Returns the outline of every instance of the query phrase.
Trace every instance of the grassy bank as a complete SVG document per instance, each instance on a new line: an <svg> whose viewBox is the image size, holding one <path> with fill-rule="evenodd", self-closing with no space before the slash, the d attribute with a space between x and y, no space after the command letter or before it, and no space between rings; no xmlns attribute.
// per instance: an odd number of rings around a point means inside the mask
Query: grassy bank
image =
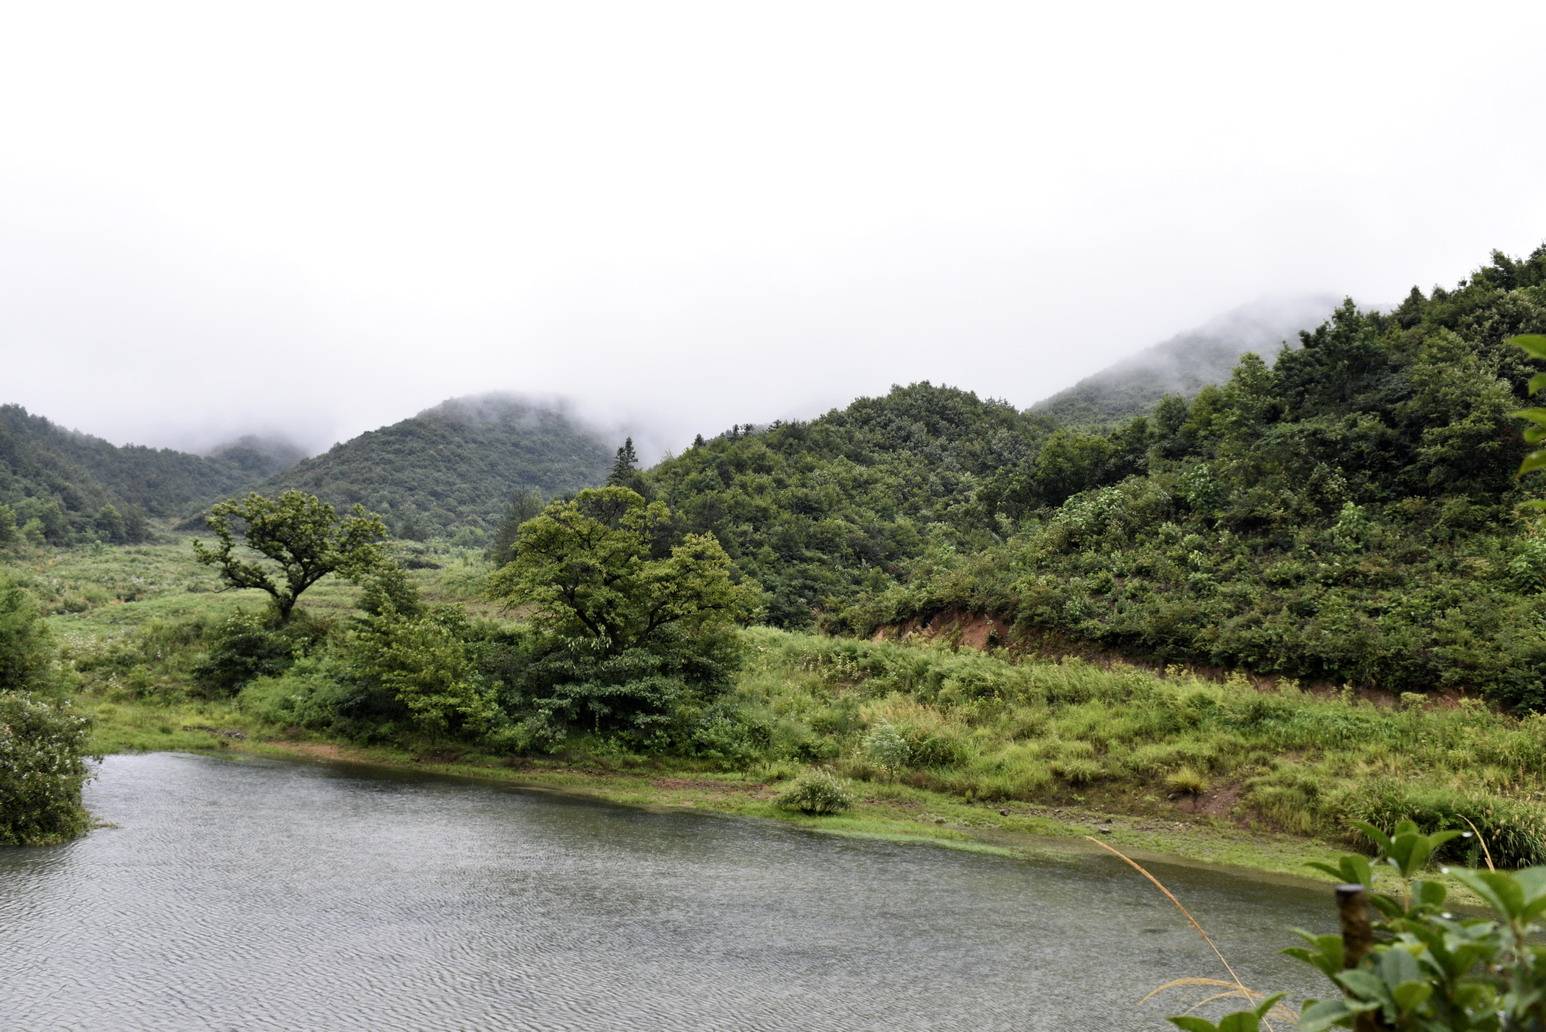
<svg viewBox="0 0 1546 1032"><path fill-rule="evenodd" d="M1138 857L1305 877L1309 860L1324 859L1325 848L1301 837L1257 834L1219 823L1128 815L1075 806L1016 804L993 805L899 783L858 783L854 809L839 815L811 818L776 806L781 781L765 772L724 771L685 762L618 757L577 759L511 758L469 751L435 754L292 734L256 721L230 703L194 702L171 705L86 696L81 700L94 719L93 749L101 754L159 751L256 755L313 762L352 764L480 780L591 797L622 805L653 809L679 809L784 822L825 833L919 843L1012 856L1060 856L1097 853L1084 839L1093 834Z"/></svg>
<svg viewBox="0 0 1546 1032"><path fill-rule="evenodd" d="M259 602L248 593L217 593L207 572L192 563L185 541L143 548L54 553L25 572L47 604L84 701L97 718L96 749L238 750L351 759L588 793L630 804L680 806L808 823L838 831L1017 850L1094 833L1130 851L1286 873L1304 873L1303 862L1348 845L1354 820L1388 824L1409 815L1430 826L1477 825L1502 863L1546 861L1546 718L1514 719L1467 700L1414 698L1382 706L1348 693L1316 694L1283 680L1265 692L1240 676L1219 681L1176 668L1163 673L1073 659L1014 658L932 644L857 641L755 628L744 632L747 658L730 695L701 716L687 756L634 756L607 742L571 738L558 754L539 757L494 755L464 744L419 748L345 741L333 732L263 719L282 684L229 700L199 700L190 676L207 627L237 607ZM784 814L773 802L784 785L813 765L831 769L854 784L859 805L843 816L814 819ZM438 600L475 604L484 568L467 552L427 553L413 575L422 591ZM350 620L354 589L325 581L303 604L321 622ZM1460 844L1451 858L1464 863L1474 845Z"/></svg>

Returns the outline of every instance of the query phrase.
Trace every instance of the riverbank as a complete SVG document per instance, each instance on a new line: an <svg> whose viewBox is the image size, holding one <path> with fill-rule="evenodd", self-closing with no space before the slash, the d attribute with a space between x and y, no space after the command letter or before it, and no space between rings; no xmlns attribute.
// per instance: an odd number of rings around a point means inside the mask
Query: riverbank
<svg viewBox="0 0 1546 1032"><path fill-rule="evenodd" d="M1462 696L1379 698L1353 690L1314 691L1292 682L1054 655L978 651L950 641L875 642L755 627L742 631L744 660L730 689L680 729L672 752L639 756L617 740L570 738L555 759L490 755L468 740L429 756L400 726L376 729L386 745L363 748L347 737L373 730L336 721L326 705L297 708L325 677L259 678L234 697L210 700L196 673L222 620L264 603L251 592L216 593L209 571L193 563L185 543L130 551L101 549L65 554L33 573L81 700L98 715L97 751L238 749L313 756L320 748L339 758L579 792L633 805L682 807L774 819L826 830L1006 851L1089 846L1087 834L1134 853L1303 877L1306 862L1353 848L1357 820L1388 826L1408 816L1427 828L1478 828L1500 866L1546 864L1546 717L1514 717ZM842 817L814 819L785 814L773 805L777 792L813 765L851 781L860 804ZM411 575L426 598L477 608L486 562L450 551ZM356 610L355 589L329 581L307 595L306 612L337 638L347 634ZM1480 865L1475 839L1450 845L1444 862Z"/></svg>
<svg viewBox="0 0 1546 1032"><path fill-rule="evenodd" d="M94 719L92 749L100 754L167 751L215 754L243 754L329 764L348 764L488 782L588 797L619 805L656 810L681 810L774 821L821 833L913 843L1017 857L1068 857L1105 855L1087 839L1093 836L1143 861L1230 869L1296 880L1310 880L1309 861L1324 859L1339 847L1306 838L1244 831L1215 820L1174 821L1071 806L1037 806L1024 803L975 803L945 794L900 784L854 783L855 807L845 814L813 818L777 807L778 781L661 761L604 767L593 761L578 765L544 759L496 757L467 751L439 755L311 737L299 738L259 724L227 703L197 702L168 706L144 702L109 701L88 696L80 700Z"/></svg>

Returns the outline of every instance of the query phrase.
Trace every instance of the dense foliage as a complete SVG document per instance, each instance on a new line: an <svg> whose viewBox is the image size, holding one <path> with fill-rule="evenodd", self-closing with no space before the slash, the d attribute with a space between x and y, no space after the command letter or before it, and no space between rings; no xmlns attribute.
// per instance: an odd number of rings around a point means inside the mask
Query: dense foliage
<svg viewBox="0 0 1546 1032"><path fill-rule="evenodd" d="M264 485L267 490L300 489L341 507L359 504L382 515L395 536L417 539L467 530L481 541L494 528L511 496L535 489L547 498L604 482L611 464L612 453L594 432L565 411L510 396L492 395L450 400L413 417L357 437L301 463Z"/></svg>
<svg viewBox="0 0 1546 1032"><path fill-rule="evenodd" d="M533 740L558 740L576 728L598 733L622 731L637 739L670 739L670 727L680 712L713 699L728 688L740 656L735 627L751 615L757 600L756 590L737 582L730 560L712 534L689 534L675 540L668 508L621 486L582 491L573 500L555 503L520 528L512 561L496 575L493 587L510 605L531 607L532 638L528 666L522 673L519 695L532 712L523 726Z"/></svg>
<svg viewBox="0 0 1546 1032"><path fill-rule="evenodd" d="M685 531L714 533L735 562L768 592L766 618L777 626L809 627L819 615L891 584L912 560L930 551L979 549L997 539L997 530L977 500L978 491L998 469L1017 466L1035 452L1047 425L1001 402L984 401L967 392L922 383L895 389L885 397L863 399L811 421L740 428L703 442L650 470L644 488L669 503Z"/></svg>
<svg viewBox="0 0 1546 1032"><path fill-rule="evenodd" d="M87 723L63 698L57 686L53 646L29 595L8 578L0 574L0 845L30 845L61 841L83 832L89 823L81 801L81 789L89 774L85 759Z"/></svg>
<svg viewBox="0 0 1546 1032"><path fill-rule="evenodd" d="M293 489L271 498L253 492L241 501L225 501L212 508L207 522L217 541L213 547L196 540L192 546L199 563L215 567L229 587L260 589L270 596L279 623L287 622L300 595L321 579L335 572L347 577L360 578L381 566L383 559L378 543L386 536L383 522L357 505L341 518L333 507L315 497ZM237 550L235 533L242 536L242 551Z"/></svg>
<svg viewBox="0 0 1546 1032"><path fill-rule="evenodd" d="M1425 834L1409 820L1388 833L1372 826L1362 827L1374 846L1374 857L1347 854L1335 862L1314 865L1337 880L1342 933L1315 935L1299 931L1305 945L1284 951L1327 977L1336 995L1326 1000L1306 1000L1295 1025L1300 1032L1345 1028L1373 1032L1528 1032L1546 1027L1546 947L1539 941L1546 926L1546 867L1537 866L1514 872L1474 869L1445 871L1482 901L1479 913L1452 913L1448 886L1429 875L1429 862L1456 838L1471 837L1471 832L1448 830ZM1273 996L1215 1023L1192 1015L1170 1019L1185 1032L1254 1032L1269 1025L1280 996ZM1377 876L1395 879L1394 891L1374 892ZM1250 996L1250 991L1235 979L1236 988L1219 996Z"/></svg>
<svg viewBox="0 0 1546 1032"><path fill-rule="evenodd" d="M1478 690L1507 705L1539 709L1546 700L1546 540L1518 511L1532 490L1512 478L1525 449L1515 418L1533 369L1527 355L1505 343L1512 335L1546 328L1545 247L1523 262L1500 256L1453 291L1416 292L1388 315L1344 306L1272 367L1248 355L1225 385L1204 389L1191 403L1168 398L1151 413L1104 432L1061 430L981 490L979 501L1017 528L1006 542L975 552L938 552L913 567L914 579L848 610L845 624L858 631L949 610L991 613L1033 637L1038 634L1140 654L1405 691Z"/></svg>
<svg viewBox="0 0 1546 1032"><path fill-rule="evenodd" d="M173 517L257 481L266 471L252 467L252 458L245 451L223 457L206 457L170 450L131 445L120 447L98 438L66 430L15 405L0 405L0 547L15 538L58 546L96 539L114 543L140 541L148 537L147 517Z"/></svg>

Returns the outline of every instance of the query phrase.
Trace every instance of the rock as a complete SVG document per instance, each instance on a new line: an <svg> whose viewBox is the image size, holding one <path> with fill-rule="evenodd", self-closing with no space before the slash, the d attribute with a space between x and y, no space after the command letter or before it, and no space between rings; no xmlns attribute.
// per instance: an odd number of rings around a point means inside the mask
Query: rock
<svg viewBox="0 0 1546 1032"><path fill-rule="evenodd" d="M1102 825L1098 826L1097 831L1103 835L1110 835L1113 831L1113 827L1107 823Z"/></svg>

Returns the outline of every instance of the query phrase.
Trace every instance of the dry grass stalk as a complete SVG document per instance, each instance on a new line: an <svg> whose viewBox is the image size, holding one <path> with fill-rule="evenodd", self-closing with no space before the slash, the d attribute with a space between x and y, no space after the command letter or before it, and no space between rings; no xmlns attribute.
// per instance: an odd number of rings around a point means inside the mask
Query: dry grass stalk
<svg viewBox="0 0 1546 1032"><path fill-rule="evenodd" d="M1158 994L1173 988L1192 986L1224 987L1227 991L1211 995L1193 1004L1189 1012L1216 1000L1231 998L1241 998L1249 1005L1263 999L1266 994L1250 989L1245 985L1208 932L1173 893L1154 875L1135 860L1114 847L1094 837L1086 836L1089 841L1122 860L1145 878L1172 903L1217 958L1229 976L1229 981L1206 978L1179 978L1163 984L1145 996L1142 1002L1146 1002ZM1293 1018L1292 1012L1280 1006L1272 1010L1281 1017ZM1274 1032L1269 1018L1263 1016L1263 1024L1267 1032Z"/></svg>

